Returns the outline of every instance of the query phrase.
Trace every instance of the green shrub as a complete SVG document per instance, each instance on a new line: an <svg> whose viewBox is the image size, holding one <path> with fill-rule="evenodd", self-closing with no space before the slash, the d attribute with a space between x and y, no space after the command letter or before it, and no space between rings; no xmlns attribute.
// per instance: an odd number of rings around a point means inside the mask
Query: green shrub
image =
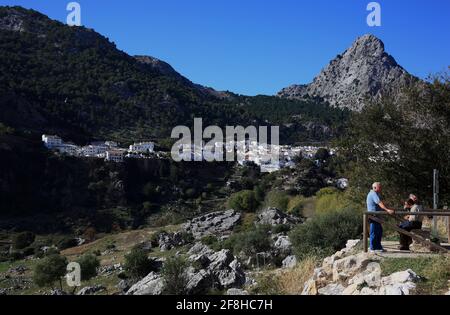
<svg viewBox="0 0 450 315"><path fill-rule="evenodd" d="M292 228L288 225L286 224L282 224L280 225L276 225L272 227L272 233L275 234L285 233L290 231L291 229Z"/></svg>
<svg viewBox="0 0 450 315"><path fill-rule="evenodd" d="M153 265L151 261L148 257L146 252L142 249L138 247L134 247L129 254L125 256L125 261L124 266L125 270L129 276L133 279L139 279L144 277L148 275L153 269Z"/></svg>
<svg viewBox="0 0 450 315"><path fill-rule="evenodd" d="M269 237L270 226L257 226L251 230L231 235L228 239L224 241L223 246L225 248L232 250L236 255L242 252L248 256L256 255L258 253L268 251L271 247L271 243Z"/></svg>
<svg viewBox="0 0 450 315"><path fill-rule="evenodd" d="M70 248L72 248L78 246L77 240L75 238L68 236L64 236L57 242L57 246L59 250L64 250Z"/></svg>
<svg viewBox="0 0 450 315"><path fill-rule="evenodd" d="M85 281L89 280L94 277L97 276L97 269L100 265L100 261L99 260L96 256L91 254L87 254L79 258L78 263L80 264L81 270L81 280Z"/></svg>
<svg viewBox="0 0 450 315"><path fill-rule="evenodd" d="M245 190L234 194L230 196L229 200L228 201L228 207L239 211L249 212L253 212L257 210L258 204L254 191L249 190Z"/></svg>
<svg viewBox="0 0 450 315"><path fill-rule="evenodd" d="M287 208L287 212L294 215L299 217L303 216L303 211L305 202L305 198L301 196L294 196L296 197L290 199Z"/></svg>
<svg viewBox="0 0 450 315"><path fill-rule="evenodd" d="M288 210L288 206L290 199L287 193L286 192L278 191L270 191L267 195L265 201L265 207L273 207L283 211L287 211Z"/></svg>
<svg viewBox="0 0 450 315"><path fill-rule="evenodd" d="M160 229L151 235L149 240L152 245L152 247L158 247L159 245L159 239L161 234L167 234L167 230L166 232L164 229Z"/></svg>
<svg viewBox="0 0 450 315"><path fill-rule="evenodd" d="M215 251L219 251L221 248L220 242L219 241L216 236L211 235L207 235L209 236L206 236L201 239L201 243L208 246L209 247L213 250Z"/></svg>
<svg viewBox="0 0 450 315"><path fill-rule="evenodd" d="M328 187L329 188L324 188L319 191L316 195L316 213L323 213L333 211L337 209L344 209L353 206L352 201L348 200L345 193L341 192L337 189Z"/></svg>
<svg viewBox="0 0 450 315"><path fill-rule="evenodd" d="M35 234L31 232L23 232L14 236L13 241L13 245L14 249L18 249L19 250L24 249L29 246L32 245L35 240Z"/></svg>
<svg viewBox="0 0 450 315"><path fill-rule="evenodd" d="M168 295L182 295L186 294L186 288L188 281L186 271L188 264L186 260L180 256L170 257L165 263L162 270L162 276L164 280L164 293Z"/></svg>
<svg viewBox="0 0 450 315"><path fill-rule="evenodd" d="M294 250L298 258L301 258L310 255L327 256L345 247L347 240L351 239L360 238L362 231L362 222L360 213L351 209L322 213L317 215L306 223L299 225L290 232L290 238L292 242Z"/></svg>
<svg viewBox="0 0 450 315"><path fill-rule="evenodd" d="M33 282L40 287L51 286L57 281L59 281L61 290L62 290L62 279L65 275L68 262L66 258L60 255L51 255L41 260L36 264L33 275Z"/></svg>

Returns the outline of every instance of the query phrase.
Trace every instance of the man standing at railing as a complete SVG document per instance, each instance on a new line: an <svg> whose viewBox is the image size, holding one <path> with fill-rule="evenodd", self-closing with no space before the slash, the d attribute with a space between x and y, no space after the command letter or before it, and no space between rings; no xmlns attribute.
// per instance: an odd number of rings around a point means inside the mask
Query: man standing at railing
<svg viewBox="0 0 450 315"><path fill-rule="evenodd" d="M367 208L369 212L384 211L394 215L395 211L386 207L381 199L380 195L382 190L382 184L377 182L372 185L372 189L369 193L367 197ZM383 233L383 229L381 224L377 222L370 221L370 252L384 252L381 242Z"/></svg>

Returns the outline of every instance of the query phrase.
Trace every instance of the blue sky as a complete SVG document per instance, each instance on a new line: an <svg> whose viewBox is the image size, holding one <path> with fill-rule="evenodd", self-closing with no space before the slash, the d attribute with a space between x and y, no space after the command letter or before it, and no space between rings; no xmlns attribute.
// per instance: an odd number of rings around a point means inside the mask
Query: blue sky
<svg viewBox="0 0 450 315"><path fill-rule="evenodd" d="M282 88L295 83L309 83L330 60L350 46L356 37L370 32L383 40L387 49L406 70L415 75L424 78L430 74L445 70L450 64L450 0L379 0L382 10L382 26L373 28L366 24L368 0L131 0L127 1L109 0L79 0L82 10L82 22L84 26L94 29L114 41L120 49L132 55L139 54L155 56L169 63L178 71L193 81L220 90L227 90L248 95L265 94L274 94ZM0 5L19 5L37 10L55 19L66 22L68 0L0 0Z"/></svg>

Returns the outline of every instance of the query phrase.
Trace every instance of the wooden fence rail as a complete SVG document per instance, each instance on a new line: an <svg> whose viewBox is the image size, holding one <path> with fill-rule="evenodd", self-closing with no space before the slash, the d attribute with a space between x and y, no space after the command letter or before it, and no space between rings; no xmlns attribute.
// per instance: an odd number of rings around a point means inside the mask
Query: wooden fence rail
<svg viewBox="0 0 450 315"><path fill-rule="evenodd" d="M397 215L411 215L412 213L402 209L397 211L396 211L394 215L388 214L390 213L384 211L368 212L364 212L363 219L363 235L364 251L368 253L369 221L371 220L388 226L400 233L410 237L426 246L433 248L438 251L443 252L449 253L449 250L434 243L427 240L421 236L414 233L402 229L395 225L387 223L387 222L379 217L392 217L398 220L403 219ZM441 211L439 210L426 210L418 214L414 212L414 215L428 216L439 217L447 217L447 227L448 241L450 244L450 212L446 209Z"/></svg>

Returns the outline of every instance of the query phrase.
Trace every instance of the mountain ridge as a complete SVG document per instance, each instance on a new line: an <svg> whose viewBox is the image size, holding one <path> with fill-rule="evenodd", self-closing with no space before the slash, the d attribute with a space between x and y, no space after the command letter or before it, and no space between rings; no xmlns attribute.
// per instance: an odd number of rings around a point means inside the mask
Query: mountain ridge
<svg viewBox="0 0 450 315"><path fill-rule="evenodd" d="M357 111L361 111L364 106L372 99L377 99L383 96L399 93L401 89L420 80L410 74L396 62L394 58L386 52L384 43L374 35L366 34L356 39L350 48L340 54L328 64L310 84L298 85L293 85L283 89L277 94L279 97L291 99L302 99L310 97L319 97L330 103L330 105Z"/></svg>

